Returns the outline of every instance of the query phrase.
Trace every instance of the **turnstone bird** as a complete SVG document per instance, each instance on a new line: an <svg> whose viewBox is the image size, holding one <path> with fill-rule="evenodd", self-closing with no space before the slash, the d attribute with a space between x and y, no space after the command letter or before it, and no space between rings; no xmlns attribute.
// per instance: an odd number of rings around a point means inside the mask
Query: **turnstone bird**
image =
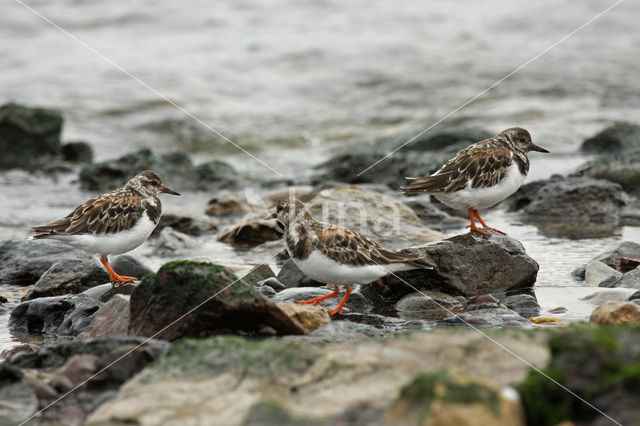
<svg viewBox="0 0 640 426"><path fill-rule="evenodd" d="M457 155L432 175L427 177L406 177L416 182L401 187L406 194L417 193L429 193L445 204L455 209L467 209L471 222L469 226L471 232L476 232L488 236L487 230L491 230L504 234L504 232L488 227L479 214L478 209L488 208L505 199L519 188L526 178L530 165L527 155L530 151L548 153L549 151L534 144L528 131L522 128L515 127L504 130L494 137L477 142L458 152ZM474 217L482 224L482 228L476 227Z"/></svg>
<svg viewBox="0 0 640 426"><path fill-rule="evenodd" d="M158 194L165 193L176 195L180 194L164 186L161 178L155 171L145 170L129 180L123 187L91 199L76 208L66 217L46 225L32 227L31 229L35 234L31 239L52 238L81 249L91 254L100 255L100 260L109 273L112 284L116 285L136 280L138 278L118 275L108 263L108 255L119 254L132 250L146 241L159 221L161 214L161 204Z"/></svg>
<svg viewBox="0 0 640 426"><path fill-rule="evenodd" d="M307 277L320 282L333 285L333 292L327 295L296 303L320 304L323 300L339 296L339 285L346 285L346 293L336 308L329 311L332 316L340 312L352 291L350 284L368 284L391 273L414 269L433 269L434 265L420 253L412 251L395 251L386 249L368 238L355 232L336 225L315 221L300 200L277 200L276 211L271 217L276 219L285 229L284 235L288 252L295 263Z"/></svg>

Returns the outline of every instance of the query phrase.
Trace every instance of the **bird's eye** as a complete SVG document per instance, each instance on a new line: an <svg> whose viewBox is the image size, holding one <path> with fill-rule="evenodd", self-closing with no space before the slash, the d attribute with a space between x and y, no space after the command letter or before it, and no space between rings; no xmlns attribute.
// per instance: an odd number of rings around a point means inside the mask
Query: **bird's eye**
<svg viewBox="0 0 640 426"><path fill-rule="evenodd" d="M523 143L525 142L525 138L523 137L522 137L518 140Z"/></svg>
<svg viewBox="0 0 640 426"><path fill-rule="evenodd" d="M281 212L283 210L284 206L282 205L278 205L276 210L278 211L276 212Z"/></svg>
<svg viewBox="0 0 640 426"><path fill-rule="evenodd" d="M149 183L151 183L151 185L155 186L159 185L159 182L157 180L153 180Z"/></svg>

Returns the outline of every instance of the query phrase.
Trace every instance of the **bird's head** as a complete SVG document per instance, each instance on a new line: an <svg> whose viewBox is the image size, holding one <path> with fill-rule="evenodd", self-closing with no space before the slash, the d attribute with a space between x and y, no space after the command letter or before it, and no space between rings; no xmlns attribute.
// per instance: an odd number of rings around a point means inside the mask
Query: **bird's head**
<svg viewBox="0 0 640 426"><path fill-rule="evenodd" d="M296 199L281 199L276 202L276 212L269 218L274 218L286 228L292 222L299 219L312 219L310 214L307 210L302 202Z"/></svg>
<svg viewBox="0 0 640 426"><path fill-rule="evenodd" d="M515 128L510 128L503 131L498 135L503 137L517 150L522 152L526 154L531 151L535 151L545 153L549 153L549 151L539 146L534 144L530 135L528 131L522 128L514 127Z"/></svg>
<svg viewBox="0 0 640 426"><path fill-rule="evenodd" d="M168 188L164 184L159 174L151 170L146 170L141 172L128 181L125 186L134 188L144 195L147 196L155 196L161 193L166 193L176 195L180 195L179 193Z"/></svg>

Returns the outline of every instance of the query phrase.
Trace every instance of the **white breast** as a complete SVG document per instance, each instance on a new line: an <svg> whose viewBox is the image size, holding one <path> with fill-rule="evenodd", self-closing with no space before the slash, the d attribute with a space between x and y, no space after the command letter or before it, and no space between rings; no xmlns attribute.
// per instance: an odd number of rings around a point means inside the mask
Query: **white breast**
<svg viewBox="0 0 640 426"><path fill-rule="evenodd" d="M461 190L450 193L442 194L434 194L437 199L449 206L455 209L464 209L468 208L481 209L490 207L505 199L518 190L526 178L520 171L515 161L514 161L508 170L505 176L500 182L493 186L488 188L471 188L469 183L466 187Z"/></svg>
<svg viewBox="0 0 640 426"><path fill-rule="evenodd" d="M388 275L393 272L415 269L417 267L402 264L354 266L341 264L325 256L318 250L314 250L306 260L300 260L292 257L296 264L307 277L323 283L348 285L353 284L367 284L372 282L381 277Z"/></svg>
<svg viewBox="0 0 640 426"><path fill-rule="evenodd" d="M51 237L83 250L90 254L107 255L119 254L127 252L139 246L146 241L154 229L156 224L149 219L146 213L143 214L135 226L128 230L113 234L107 234L95 235L91 234L73 235L57 235Z"/></svg>

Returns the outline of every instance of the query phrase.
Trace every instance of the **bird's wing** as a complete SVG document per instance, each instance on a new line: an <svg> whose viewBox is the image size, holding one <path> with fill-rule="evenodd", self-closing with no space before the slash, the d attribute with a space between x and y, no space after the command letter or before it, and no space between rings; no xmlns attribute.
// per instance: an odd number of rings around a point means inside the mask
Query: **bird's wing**
<svg viewBox="0 0 640 426"><path fill-rule="evenodd" d="M462 150L433 175L427 177L407 178L415 181L408 185L400 187L407 193L425 192L430 193L450 193L465 188L468 184L472 188L483 188L490 187L498 183L506 174L512 163L512 152L502 145L487 140L476 143Z"/></svg>
<svg viewBox="0 0 640 426"><path fill-rule="evenodd" d="M114 196L110 193L89 200L78 207L66 217L46 225L32 227L31 230L43 237L50 235L111 234L133 228L144 212L144 207L141 198L131 194L127 195Z"/></svg>
<svg viewBox="0 0 640 426"><path fill-rule="evenodd" d="M356 232L334 225L317 222L314 227L314 236L310 239L315 249L320 250L322 254L337 262L353 266L378 265L387 265L393 263L403 263L412 264L419 268L431 269L433 265L418 252L398 252L387 249L370 239Z"/></svg>

